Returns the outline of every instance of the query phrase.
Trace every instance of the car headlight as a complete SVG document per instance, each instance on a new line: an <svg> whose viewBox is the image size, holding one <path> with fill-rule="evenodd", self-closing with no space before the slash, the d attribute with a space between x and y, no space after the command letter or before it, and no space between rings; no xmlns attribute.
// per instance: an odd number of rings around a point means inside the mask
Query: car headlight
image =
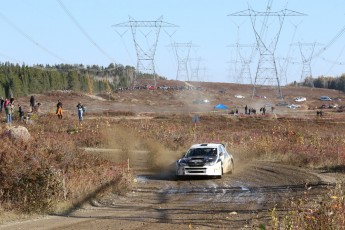
<svg viewBox="0 0 345 230"><path fill-rule="evenodd" d="M211 162L207 162L206 161L205 166L212 166L216 164L216 161L209 161Z"/></svg>
<svg viewBox="0 0 345 230"><path fill-rule="evenodd" d="M177 166L186 166L187 165L186 162L182 161L177 161Z"/></svg>

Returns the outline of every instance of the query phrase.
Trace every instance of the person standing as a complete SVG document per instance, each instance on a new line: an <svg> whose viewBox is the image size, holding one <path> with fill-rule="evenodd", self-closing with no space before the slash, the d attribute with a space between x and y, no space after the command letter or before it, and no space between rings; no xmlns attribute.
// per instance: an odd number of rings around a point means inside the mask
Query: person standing
<svg viewBox="0 0 345 230"><path fill-rule="evenodd" d="M35 111L34 110L35 104L35 99L33 95L30 97L30 102L31 112Z"/></svg>
<svg viewBox="0 0 345 230"><path fill-rule="evenodd" d="M57 114L59 119L62 119L63 112L62 111L62 103L59 99L58 102L56 106L57 106L56 114Z"/></svg>
<svg viewBox="0 0 345 230"><path fill-rule="evenodd" d="M6 107L5 106L6 119L6 123L10 125L12 122L12 115L14 107L15 106L11 103L8 103Z"/></svg>
<svg viewBox="0 0 345 230"><path fill-rule="evenodd" d="M84 107L81 102L79 102L76 107L77 107L77 111L79 120L79 122L82 122L83 120Z"/></svg>
<svg viewBox="0 0 345 230"><path fill-rule="evenodd" d="M21 105L19 103L18 107L18 111L21 123L22 122L24 121L24 112Z"/></svg>
<svg viewBox="0 0 345 230"><path fill-rule="evenodd" d="M0 113L1 113L4 107L4 101L3 97L1 97L0 102Z"/></svg>
<svg viewBox="0 0 345 230"><path fill-rule="evenodd" d="M4 102L4 108L5 108L9 105L10 101L6 98Z"/></svg>

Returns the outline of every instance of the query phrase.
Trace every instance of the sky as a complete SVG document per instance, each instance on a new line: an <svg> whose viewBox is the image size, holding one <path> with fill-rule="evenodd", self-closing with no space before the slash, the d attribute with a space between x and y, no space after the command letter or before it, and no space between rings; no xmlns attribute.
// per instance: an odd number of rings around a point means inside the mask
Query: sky
<svg viewBox="0 0 345 230"><path fill-rule="evenodd" d="M112 63L137 67L138 59L143 63L144 57L136 50L141 50L149 55L149 62L153 60L156 73L169 79L218 82L231 82L250 83L250 78L254 81L261 58L260 49L266 46L274 55L269 64L276 63L278 76L281 85L301 80L304 74L311 73L313 77L324 76L339 76L345 72L345 19L345 2L341 0L326 1L322 0L272 0L268 1L256 0L139 0L0 0L0 62L7 62L30 65L43 64L75 64L107 66ZM285 9L292 10L294 15L282 17L272 16L267 18L260 16L249 16L248 12L266 12L269 1L271 4L271 12L280 12ZM163 23L156 27L136 27L135 34L132 33L130 21L136 21L140 23L157 21ZM256 31L263 43L259 44L255 33ZM276 45L271 41L279 34ZM243 11L242 16L231 16ZM146 65L147 73L153 70ZM152 51L152 47L156 48L154 56ZM302 54L305 60L303 65Z"/></svg>

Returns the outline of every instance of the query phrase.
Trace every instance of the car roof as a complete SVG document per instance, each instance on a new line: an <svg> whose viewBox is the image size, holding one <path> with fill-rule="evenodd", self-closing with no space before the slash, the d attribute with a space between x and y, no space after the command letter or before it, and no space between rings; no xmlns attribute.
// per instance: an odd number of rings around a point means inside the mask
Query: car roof
<svg viewBox="0 0 345 230"><path fill-rule="evenodd" d="M195 144L190 147L193 148L217 148L219 146L223 144L217 143L201 143L199 144Z"/></svg>

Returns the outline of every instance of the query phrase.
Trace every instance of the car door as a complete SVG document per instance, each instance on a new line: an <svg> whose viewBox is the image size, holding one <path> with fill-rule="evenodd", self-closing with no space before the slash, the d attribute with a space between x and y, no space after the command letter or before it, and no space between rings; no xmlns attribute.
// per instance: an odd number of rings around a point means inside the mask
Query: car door
<svg viewBox="0 0 345 230"><path fill-rule="evenodd" d="M228 171L229 170L228 166L229 168L229 157L224 148L221 144L219 147L220 160L221 159L223 167L223 171L224 173Z"/></svg>

